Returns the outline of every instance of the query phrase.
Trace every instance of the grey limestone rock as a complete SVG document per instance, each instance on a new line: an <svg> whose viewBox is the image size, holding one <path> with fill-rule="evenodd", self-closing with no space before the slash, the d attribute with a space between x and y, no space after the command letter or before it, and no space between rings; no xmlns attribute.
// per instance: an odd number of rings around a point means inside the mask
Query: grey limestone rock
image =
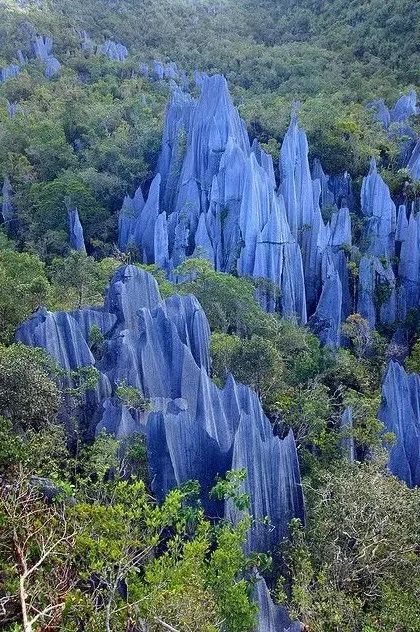
<svg viewBox="0 0 420 632"><path fill-rule="evenodd" d="M391 258L394 254L394 247L396 224L396 209L388 188L377 170L376 162L372 159L369 174L363 180L361 195L361 203L362 213L365 219L364 240L364 246L367 253L373 255L380 257L386 257Z"/></svg>
<svg viewBox="0 0 420 632"><path fill-rule="evenodd" d="M86 253L86 249L85 244L83 230L80 220L79 215L77 208L73 208L69 207L68 210L69 234L71 248L82 253Z"/></svg>
<svg viewBox="0 0 420 632"><path fill-rule="evenodd" d="M95 366L95 360L87 344L88 334L93 323L100 327L105 339L101 360L96 364L101 372L101 383L96 392L96 412L88 418L97 420L96 432L105 429L123 438L134 432L146 433L153 493L160 499L174 486L191 479L200 480L204 500L217 475L223 476L228 469L246 467L248 474L243 486L249 491L256 525L249 534L247 546L250 550L268 550L287 534L287 524L293 516L304 518L303 501L295 443L291 432L283 439L276 437L256 395L249 388L236 383L231 376L221 390L209 378L209 326L197 299L190 296L173 296L163 301L159 294L156 282L150 274L134 266L124 266L115 273L106 296L104 308L85 308L69 314L62 312L54 314L41 309L19 328L17 338L24 343L43 347L65 368L72 369L82 366ZM122 381L138 388L144 397L152 401L152 410L140 414L124 406L111 396ZM223 504L213 501L207 505L213 515L223 515ZM226 505L225 512L235 519L239 518L232 507ZM261 519L268 516L268 524Z"/></svg>
<svg viewBox="0 0 420 632"><path fill-rule="evenodd" d="M123 62L128 56L128 49L122 44L108 39L100 46L99 50L105 55L112 61Z"/></svg>
<svg viewBox="0 0 420 632"><path fill-rule="evenodd" d="M257 576L254 591L254 598L259 608L257 626L254 632L302 632L303 626L297 621L292 621L289 617L285 608L277 605L273 601L270 594L264 579Z"/></svg>
<svg viewBox="0 0 420 632"><path fill-rule="evenodd" d="M391 361L382 386L382 403L379 413L379 418L383 423L387 432L393 432L396 437L396 442L390 450L389 465L391 472L406 482L408 486L412 487L420 485L420 375L415 373L406 373L403 367L395 362Z"/></svg>

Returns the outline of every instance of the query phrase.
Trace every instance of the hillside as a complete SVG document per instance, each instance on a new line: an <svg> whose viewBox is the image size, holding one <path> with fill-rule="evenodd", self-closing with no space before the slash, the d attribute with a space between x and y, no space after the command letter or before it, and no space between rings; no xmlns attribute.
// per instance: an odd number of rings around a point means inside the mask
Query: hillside
<svg viewBox="0 0 420 632"><path fill-rule="evenodd" d="M101 632L418 632L420 593L420 107L418 103L420 6L411 1L275 0L0 0L0 416L0 627L8 632Z"/></svg>

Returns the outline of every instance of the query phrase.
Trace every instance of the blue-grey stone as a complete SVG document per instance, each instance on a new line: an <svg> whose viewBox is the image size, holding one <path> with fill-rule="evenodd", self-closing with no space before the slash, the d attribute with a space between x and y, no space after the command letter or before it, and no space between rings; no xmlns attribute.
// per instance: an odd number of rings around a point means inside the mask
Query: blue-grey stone
<svg viewBox="0 0 420 632"><path fill-rule="evenodd" d="M7 66L0 69L0 81L3 82L7 80L7 79L14 78L20 73L20 66L16 64L11 64Z"/></svg>
<svg viewBox="0 0 420 632"><path fill-rule="evenodd" d="M129 265L119 268L116 272L113 277L105 299L105 310L112 314L115 314L117 321L122 328L131 328L135 329L138 325L138 320L141 309L144 308L152 309L158 305L160 301L160 297L158 287L155 279L143 270L133 265Z"/></svg>
<svg viewBox="0 0 420 632"><path fill-rule="evenodd" d="M191 296L174 296L162 301L155 281L151 275L134 266L124 266L115 273L107 293L104 308L86 308L69 314L62 312L54 314L40 309L18 329L17 337L24 343L43 347L65 368L72 369L82 366L95 366L95 360L86 342L92 324L99 326L105 337L101 359L97 365L101 372L101 382L89 404L95 412L84 411L89 424L96 420L96 432L104 429L121 438L137 432L145 431L153 492L159 500L173 487L192 479L199 480L205 500L216 476L222 476L230 469L246 468L247 472L244 488L249 492L255 523L248 537L247 550L267 551L287 535L288 522L294 517L305 518L295 442L291 432L283 439L276 437L255 393L229 377L224 388L220 390L209 378L209 328L206 317L196 299ZM141 413L129 409L110 396L122 382L138 388L142 395L152 401L152 410ZM206 508L215 516L225 514L236 520L240 517L232 505L206 500Z"/></svg>
<svg viewBox="0 0 420 632"><path fill-rule="evenodd" d="M391 472L407 483L411 487L420 485L420 376L416 373L407 374L402 366L395 362L391 361L382 386L382 402L378 417L384 425L386 431L394 433L397 440L390 450L389 465Z"/></svg>
<svg viewBox="0 0 420 632"><path fill-rule="evenodd" d="M82 253L86 253L86 249L85 244L83 230L80 220L79 215L77 208L68 208L69 235L71 248Z"/></svg>
<svg viewBox="0 0 420 632"><path fill-rule="evenodd" d="M29 346L44 348L57 362L63 368L67 370L74 370L83 366L95 365L95 361L81 330L73 317L65 312L52 313L41 307L26 321L19 327L16 333L17 340Z"/></svg>
<svg viewBox="0 0 420 632"><path fill-rule="evenodd" d="M158 80L163 80L164 76L164 67L162 63L158 60L154 60L153 63L153 74L155 79Z"/></svg>
<svg viewBox="0 0 420 632"><path fill-rule="evenodd" d="M6 103L7 107L7 111L9 118L13 118L17 115L20 114L24 114L24 111L20 104L7 100Z"/></svg>
<svg viewBox="0 0 420 632"><path fill-rule="evenodd" d="M291 620L285 608L275 604L272 599L264 579L257 575L253 598L258 605L257 626L254 632L301 632L304 628L300 622Z"/></svg>
<svg viewBox="0 0 420 632"><path fill-rule="evenodd" d="M397 123L405 121L411 116L418 114L419 111L416 105L417 101L417 97L416 92L413 90L406 95L401 96L397 101L394 106L390 111L391 122L395 122Z"/></svg>
<svg viewBox="0 0 420 632"><path fill-rule="evenodd" d="M357 301L357 312L368 321L371 328L373 328L378 324L391 324L395 322L397 311L397 302L395 276L390 264L385 265L375 257L364 256L361 260L359 266L358 298Z"/></svg>
<svg viewBox="0 0 420 632"><path fill-rule="evenodd" d="M141 187L139 185L132 199L128 196L125 197L123 203L119 216L119 239L118 244L120 249L123 251L131 244L133 228L143 208L145 203Z"/></svg>
<svg viewBox="0 0 420 632"><path fill-rule="evenodd" d="M411 175L414 180L420 180L420 138L416 144L413 150L408 163L407 168Z"/></svg>
<svg viewBox="0 0 420 632"><path fill-rule="evenodd" d="M315 312L309 320L309 325L313 332L317 334L322 344L334 348L340 347L341 331L342 309L342 287L339 275L332 261L329 261L328 267L320 298Z"/></svg>
<svg viewBox="0 0 420 632"><path fill-rule="evenodd" d="M122 44L108 39L100 46L99 50L104 54L112 61L123 62L128 56L128 49Z"/></svg>
<svg viewBox="0 0 420 632"><path fill-rule="evenodd" d="M100 420L97 424L95 430L97 436L102 432L113 435L116 439L121 440L137 434L145 435L145 420L146 414L140 414L133 410L129 410L127 406L123 404L116 398L107 398L101 404L99 408Z"/></svg>
<svg viewBox="0 0 420 632"><path fill-rule="evenodd" d="M351 406L345 407L345 409L340 419L341 443L341 447L346 458L350 463L354 462L355 458L355 450L354 439L352 434L353 428L353 410Z"/></svg>
<svg viewBox="0 0 420 632"><path fill-rule="evenodd" d="M60 70L61 64L52 54L53 42L52 38L45 36L37 36L32 43L33 50L36 58L40 60L44 65L44 73L47 78L52 78Z"/></svg>
<svg viewBox="0 0 420 632"><path fill-rule="evenodd" d="M368 254L374 255L378 257L386 257L391 258L394 254L394 245L396 225L396 210L394 202L392 201L389 189L378 172L376 162L372 159L368 176L363 179L361 194L361 207L365 223L363 239L364 243L364 248Z"/></svg>
<svg viewBox="0 0 420 632"><path fill-rule="evenodd" d="M401 240L401 245L398 270L398 277L405 291L406 297L406 305L407 309L414 308L418 308L420 304L420 213L415 214L413 209L406 227L404 222L404 231L400 231L405 238Z"/></svg>

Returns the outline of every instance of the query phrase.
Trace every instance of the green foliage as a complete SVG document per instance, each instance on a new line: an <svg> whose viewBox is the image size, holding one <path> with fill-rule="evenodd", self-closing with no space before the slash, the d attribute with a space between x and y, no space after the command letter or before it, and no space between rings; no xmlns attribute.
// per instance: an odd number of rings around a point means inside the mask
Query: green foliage
<svg viewBox="0 0 420 632"><path fill-rule="evenodd" d="M250 280L215 271L207 260L199 259L189 259L178 267L177 272L181 275L189 276L191 280L182 283L176 288L180 292L186 294L193 294L197 297L205 312L212 330L230 334L248 336L261 333L272 327L273 319L262 310L255 301L254 295L255 289L253 284Z"/></svg>
<svg viewBox="0 0 420 632"><path fill-rule="evenodd" d="M337 630L352 632L363 629L394 630L416 612L418 596L419 559L416 551L419 534L419 491L410 489L384 471L381 459L364 465L346 465L342 463L334 470L324 473L316 490L307 490L310 508L307 528L305 534L296 524L292 530L292 541L287 557L294 582L290 602L296 614L314 631Z"/></svg>
<svg viewBox="0 0 420 632"><path fill-rule="evenodd" d="M142 412L144 412L150 409L150 403L145 399L137 388L127 385L125 381L118 384L115 394L120 399L122 403L130 408L134 408Z"/></svg>
<svg viewBox="0 0 420 632"><path fill-rule="evenodd" d="M406 361L406 367L407 371L420 373L420 338L418 338L414 344L411 352L409 356Z"/></svg>
<svg viewBox="0 0 420 632"><path fill-rule="evenodd" d="M61 400L61 395L56 385L49 376L51 364L45 353L40 349L27 347L20 344L15 344L8 347L0 346L0 416L11 421L14 427L25 430L29 428L39 429L55 419Z"/></svg>
<svg viewBox="0 0 420 632"><path fill-rule="evenodd" d="M105 339L103 334L99 326L95 324L93 324L90 329L89 332L89 345L93 348L97 348L102 346L104 342Z"/></svg>
<svg viewBox="0 0 420 632"><path fill-rule="evenodd" d="M3 606L9 622L24 623L26 630L35 630L37 620L44 625L58 625L67 630L79 629L125 631L128 625L135 622L156 631L166 626L182 630L186 626L205 632L246 632L255 625L256 606L251 603L251 582L245 577L249 563L242 550L248 524L244 522L235 527L227 522L214 527L205 517L196 497L197 485L192 485L171 491L160 506L153 501L142 481L122 480L118 473L117 442L103 433L90 448L79 455L76 495L69 503L58 497L52 502L46 503L43 490L52 483L46 479L33 478L21 467L0 491L0 556L4 591ZM8 468L13 466L20 453L8 438L8 456L3 449L1 465L9 458ZM52 458L56 456L59 436L56 432L53 439L45 445L45 451L53 447ZM42 446L43 435L35 446L30 440L26 446L34 457ZM11 428L2 423L0 434L7 434ZM114 469L114 477L110 479L110 469ZM230 476L228 487L234 482ZM123 583L127 591L120 591ZM65 490L65 481L59 484Z"/></svg>
<svg viewBox="0 0 420 632"><path fill-rule="evenodd" d="M67 258L54 258L48 270L55 288L56 300L62 309L78 308L88 304L97 304L103 301L103 293L108 282L111 274L118 266L118 262L111 259L104 259L100 262L96 262L94 258L73 250Z"/></svg>
<svg viewBox="0 0 420 632"><path fill-rule="evenodd" d="M231 372L237 380L250 385L259 395L264 403L268 405L272 402L278 390L282 388L283 364L282 357L273 342L261 336L253 335L249 340L227 334L216 333L212 335L211 345L212 369L216 377L222 378Z"/></svg>
<svg viewBox="0 0 420 632"><path fill-rule="evenodd" d="M246 470L233 471L235 470L227 472L225 478L217 480L211 492L211 497L221 500L232 500L236 507L240 510L244 510L249 508L250 503L248 494L239 491L240 486L246 478Z"/></svg>
<svg viewBox="0 0 420 632"><path fill-rule="evenodd" d="M15 252L7 248L0 251L0 342L9 342L18 324L29 316L31 312L47 300L50 294L50 285L46 276L45 265L36 255Z"/></svg>

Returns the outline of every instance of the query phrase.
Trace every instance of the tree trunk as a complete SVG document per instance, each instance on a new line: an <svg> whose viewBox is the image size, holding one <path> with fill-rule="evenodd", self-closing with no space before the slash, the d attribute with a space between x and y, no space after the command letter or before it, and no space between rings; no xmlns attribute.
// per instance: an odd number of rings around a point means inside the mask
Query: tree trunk
<svg viewBox="0 0 420 632"><path fill-rule="evenodd" d="M28 618L27 607L26 600L27 596L25 588L25 577L21 575L19 579L19 587L21 607L23 628L23 632L32 632L32 625Z"/></svg>

